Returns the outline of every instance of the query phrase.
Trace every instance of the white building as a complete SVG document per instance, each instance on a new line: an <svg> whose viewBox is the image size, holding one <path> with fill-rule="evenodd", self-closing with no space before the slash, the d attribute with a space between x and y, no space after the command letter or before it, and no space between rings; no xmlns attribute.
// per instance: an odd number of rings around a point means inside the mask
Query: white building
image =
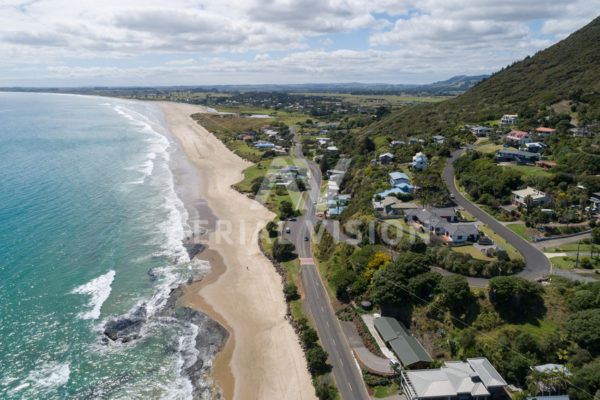
<svg viewBox="0 0 600 400"><path fill-rule="evenodd" d="M413 155L412 167L417 170L423 170L427 168L428 167L428 163L427 158L424 153L420 152L418 152L414 157Z"/></svg>
<svg viewBox="0 0 600 400"><path fill-rule="evenodd" d="M532 206L540 205L544 205L550 202L551 198L546 193L531 187L527 187L526 189L518 190L512 192L512 203L517 206L527 206L527 199L530 198Z"/></svg>
<svg viewBox="0 0 600 400"><path fill-rule="evenodd" d="M470 358L465 362L457 361L445 362L443 367L438 369L418 370L402 370L401 375L401 385L408 400L428 400L432 399L449 400L465 400L472 399L483 400L500 397L504 394L504 387L508 385L505 381L486 358Z"/></svg>
<svg viewBox="0 0 600 400"><path fill-rule="evenodd" d="M514 115L506 114L508 115L503 115L500 121L500 126L508 126L517 124L519 120L518 115Z"/></svg>

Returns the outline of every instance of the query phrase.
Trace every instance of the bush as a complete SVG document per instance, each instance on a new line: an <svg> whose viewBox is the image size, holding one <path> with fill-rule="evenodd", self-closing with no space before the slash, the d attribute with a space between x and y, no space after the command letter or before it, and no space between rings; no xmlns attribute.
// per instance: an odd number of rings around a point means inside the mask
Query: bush
<svg viewBox="0 0 600 400"><path fill-rule="evenodd" d="M294 300L298 298L298 289L296 285L292 283L288 284L284 287L283 291L287 300Z"/></svg>
<svg viewBox="0 0 600 400"><path fill-rule="evenodd" d="M539 312L543 302L541 295L543 291L542 287L538 284L517 276L500 276L491 279L489 285L489 296L496 309L502 316L507 317L526 316L526 314Z"/></svg>
<svg viewBox="0 0 600 400"><path fill-rule="evenodd" d="M306 356L309 370L313 376L321 375L329 371L329 367L327 363L328 354L321 346L317 345L306 352Z"/></svg>
<svg viewBox="0 0 600 400"><path fill-rule="evenodd" d="M600 330L597 328L600 327L600 309L591 309L577 312L571 315L564 324L564 328L568 334L570 338L583 348L587 349L593 354L598 354L600 351Z"/></svg>
<svg viewBox="0 0 600 400"><path fill-rule="evenodd" d="M293 254L296 249L294 244L286 240L276 240L273 244L272 250L272 254L275 260L280 262L283 261L287 261L294 258L294 254Z"/></svg>
<svg viewBox="0 0 600 400"><path fill-rule="evenodd" d="M472 299L472 297L467 280L464 276L458 275L449 275L442 278L439 285L441 293L443 294L443 303L456 315L460 314L467 309Z"/></svg>

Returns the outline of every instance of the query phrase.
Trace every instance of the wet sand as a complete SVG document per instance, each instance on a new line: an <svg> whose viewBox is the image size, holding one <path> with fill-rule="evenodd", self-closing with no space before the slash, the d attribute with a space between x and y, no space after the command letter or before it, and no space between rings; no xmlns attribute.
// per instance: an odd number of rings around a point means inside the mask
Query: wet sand
<svg viewBox="0 0 600 400"><path fill-rule="evenodd" d="M159 103L170 131L178 141L191 164L196 167L202 182L200 192L217 219L217 229L209 234L208 249L199 257L210 261L213 270L203 280L188 287L182 301L203 311L227 328L231 336L226 346L214 361L213 376L217 385L221 388L226 399L315 399L314 391L304 356L295 333L285 317L286 307L281 279L270 262L261 252L258 246L258 231L275 216L261 205L232 189L231 185L243 179L243 170L251 165L231 152L215 137L188 116L205 110L201 107L176 103Z"/></svg>

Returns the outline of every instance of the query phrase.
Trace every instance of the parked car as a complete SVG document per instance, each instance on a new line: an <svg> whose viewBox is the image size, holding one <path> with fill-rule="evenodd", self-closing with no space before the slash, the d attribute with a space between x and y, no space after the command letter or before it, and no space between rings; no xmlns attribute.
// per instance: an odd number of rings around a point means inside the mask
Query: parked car
<svg viewBox="0 0 600 400"><path fill-rule="evenodd" d="M296 221L296 218L290 218L289 221L293 221L292 222Z"/></svg>
<svg viewBox="0 0 600 400"><path fill-rule="evenodd" d="M289 234L291 231L290 227L286 227L285 232Z"/></svg>
<svg viewBox="0 0 600 400"><path fill-rule="evenodd" d="M306 235L304 238L304 241L308 241L309 239Z"/></svg>

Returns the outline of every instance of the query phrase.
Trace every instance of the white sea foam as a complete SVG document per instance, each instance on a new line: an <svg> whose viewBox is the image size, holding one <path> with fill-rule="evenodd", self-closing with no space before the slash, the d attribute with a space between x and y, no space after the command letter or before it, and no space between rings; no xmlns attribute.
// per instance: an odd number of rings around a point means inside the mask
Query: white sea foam
<svg viewBox="0 0 600 400"><path fill-rule="evenodd" d="M14 395L26 389L33 391L36 395L40 396L40 391L44 390L55 389L65 384L69 381L70 373L70 367L69 363L61 363L53 362L51 363L45 363L38 368L30 372L20 385L10 390L9 394Z"/></svg>
<svg viewBox="0 0 600 400"><path fill-rule="evenodd" d="M89 306L93 308L89 311L80 313L79 317L83 319L95 319L99 318L101 309L103 304L108 298L111 292L111 285L115 276L115 270L109 271L109 272L94 279L89 282L74 289L71 293L76 294L90 295L90 299Z"/></svg>

